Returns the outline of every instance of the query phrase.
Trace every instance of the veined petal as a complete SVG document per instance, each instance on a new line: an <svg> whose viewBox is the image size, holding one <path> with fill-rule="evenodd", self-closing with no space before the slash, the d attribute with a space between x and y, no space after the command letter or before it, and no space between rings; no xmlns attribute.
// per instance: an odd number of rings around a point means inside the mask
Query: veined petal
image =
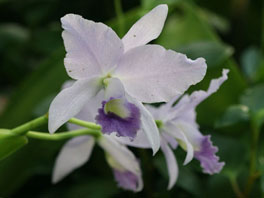
<svg viewBox="0 0 264 198"><path fill-rule="evenodd" d="M73 171L81 166L89 160L92 150L94 146L94 138L89 136L80 136L82 137L77 137L70 140L64 145L56 159L55 166L53 170L52 181L52 183L57 183Z"/></svg>
<svg viewBox="0 0 264 198"><path fill-rule="evenodd" d="M173 152L172 152L171 148L167 145L166 141L161 138L161 149L164 154L166 161L168 169L169 175L169 181L168 190L169 190L174 186L176 182L178 177L179 171L176 159Z"/></svg>
<svg viewBox="0 0 264 198"><path fill-rule="evenodd" d="M206 64L204 58L199 58L195 60L189 59L184 55L171 50L167 50L158 45L145 45L130 50L122 56L118 65L113 74L121 80L127 92L133 97L142 102L149 103L168 101L174 97L183 93L189 86L197 83L202 80L206 72Z"/></svg>
<svg viewBox="0 0 264 198"><path fill-rule="evenodd" d="M157 38L160 34L163 28L167 16L168 10L168 6L165 4L163 4L158 6L153 9L148 13L145 15L134 24L123 38L122 40L124 45L125 51L129 51L128 50L138 46L144 45L153 40Z"/></svg>
<svg viewBox="0 0 264 198"><path fill-rule="evenodd" d="M66 57L64 61L67 72L69 76L75 79L79 79L88 78L95 75L106 74L111 68L115 66L123 52L124 51L122 42L113 30L109 27L101 23L96 23L92 21L85 19L78 15L72 14L68 14L61 18L62 26L64 30L62 35L67 53Z"/></svg>
<svg viewBox="0 0 264 198"><path fill-rule="evenodd" d="M126 96L128 100L134 104L140 109L141 117L141 128L144 133L145 133L151 147L153 151L153 155L159 150L160 146L160 136L159 131L157 127L154 119L150 112L145 108L143 104L134 98L127 94Z"/></svg>
<svg viewBox="0 0 264 198"><path fill-rule="evenodd" d="M92 77L94 78L80 80L76 81L72 86L61 91L55 98L52 102L49 109L49 131L50 133L54 133L57 129L71 118L78 114L87 102L92 98L97 95L101 88L101 86L97 77Z"/></svg>
<svg viewBox="0 0 264 198"><path fill-rule="evenodd" d="M143 186L143 184L141 176L141 171L138 160L136 158L132 152L123 145L118 142L113 138L111 136L105 135L98 139L98 141L99 145L104 149L106 153L110 155L114 160L116 162L109 164L116 167L111 167L120 171L129 171L135 174L138 178L138 185L136 191L138 191L142 190ZM117 164L117 166L114 165Z"/></svg>
<svg viewBox="0 0 264 198"><path fill-rule="evenodd" d="M188 164L193 158L194 154L194 149L192 145L188 139L187 138L185 134L179 126L173 123L168 123L164 126L163 130L167 133L175 138L183 149L187 151L187 154L184 163L184 165Z"/></svg>

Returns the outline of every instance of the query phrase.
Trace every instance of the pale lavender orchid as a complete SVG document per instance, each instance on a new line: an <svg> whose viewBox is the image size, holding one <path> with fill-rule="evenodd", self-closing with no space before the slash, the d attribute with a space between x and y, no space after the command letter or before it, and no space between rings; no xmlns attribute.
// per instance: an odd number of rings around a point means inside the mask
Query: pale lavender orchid
<svg viewBox="0 0 264 198"><path fill-rule="evenodd" d="M224 81L227 80L227 76L228 70L224 68L222 77L212 80L207 91L200 90L194 92L190 95L185 94L181 98L177 96L169 102L157 108L148 105L147 107L156 120L161 136L161 149L165 156L167 164L170 179L169 182L168 189L172 188L177 180L179 172L177 162L172 149L176 149L179 144L187 153L184 163L185 166L188 163L194 158L199 160L204 173L211 174L219 173L225 164L224 162L219 162L219 157L214 154L218 151L218 148L214 146L210 140L211 136L209 135L204 136L199 130L199 126L196 122L196 116L195 107L212 94L216 92ZM145 135L140 130L133 142L132 142L125 138L119 138L118 141L131 146L142 148L149 148L150 146L146 139ZM178 100L177 105L173 105Z"/></svg>
<svg viewBox="0 0 264 198"><path fill-rule="evenodd" d="M89 135L73 138L67 142L65 144L57 157L55 165L53 172L52 180L53 184L58 182L64 178L73 171L83 165L88 161L90 157L96 141L98 144L105 152L106 159L111 168L112 168L114 177L117 182L119 187L136 192L141 191L143 187L143 184L139 162L132 152L125 146L121 144L112 137L108 135L103 135L97 139ZM94 114L96 114L97 109L100 104L99 100L93 100L88 104L84 107L80 113L76 115L77 118L82 119L89 121L94 121ZM68 124L68 128L72 130L79 129L80 127L72 124ZM67 87L73 83L67 83Z"/></svg>
<svg viewBox="0 0 264 198"><path fill-rule="evenodd" d="M206 71L206 66L205 61L202 57L195 60L190 60L184 55L171 50L167 50L158 45L146 45L151 41L157 38L161 32L167 15L168 10L167 5L159 5L149 12L133 25L126 35L121 40L111 28L101 23L97 23L85 19L78 15L72 14L68 14L61 19L62 25L64 29L62 35L67 53L64 62L66 70L69 76L77 81L70 87L61 91L55 98L51 104L49 111L49 129L50 133L54 133L58 128L81 111L86 104L96 99L97 95L102 92L100 100L102 102L102 106L97 117L96 122L102 126L102 133L109 133L115 132L120 136L128 136L131 140L135 137L139 128L144 132L152 148L154 153L160 148L160 136L153 117L141 102L149 103L156 102L169 101L173 96L182 94L190 86L197 83L203 79Z"/></svg>

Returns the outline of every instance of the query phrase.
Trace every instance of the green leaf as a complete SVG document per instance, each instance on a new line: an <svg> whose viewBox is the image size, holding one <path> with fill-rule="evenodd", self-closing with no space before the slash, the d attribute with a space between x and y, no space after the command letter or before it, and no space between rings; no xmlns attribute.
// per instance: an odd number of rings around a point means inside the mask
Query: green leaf
<svg viewBox="0 0 264 198"><path fill-rule="evenodd" d="M229 58L230 58L233 53L233 48L219 42L213 41L201 41L199 42L195 42L180 48L178 48L178 51L184 53L185 55L186 53L189 58L194 59L201 57L205 58L208 65L208 66L212 67L214 66L218 66L228 59Z"/></svg>
<svg viewBox="0 0 264 198"><path fill-rule="evenodd" d="M63 64L63 59L65 55L65 52L63 48L59 48L49 57L39 65L36 65L37 70L27 77L12 97L10 98L8 106L5 110L0 119L0 127L12 128L33 118L35 113L39 113L39 111L45 111L45 109L37 110L38 106L46 101L45 104L50 103L45 100L51 100L54 95L59 91L63 82L68 79ZM55 154L58 150L62 142L56 142L30 141L28 145L4 160L0 164L0 197L8 197L23 185L32 175L36 174L37 169L42 166L53 163ZM46 107L46 112L49 110ZM17 166L18 162L20 166ZM43 130L48 130L44 128ZM16 178L14 182L14 178Z"/></svg>
<svg viewBox="0 0 264 198"><path fill-rule="evenodd" d="M241 60L242 66L242 70L247 78L251 81L255 82L256 81L260 78L260 74L262 74L261 70L263 70L262 58L260 49L259 49L255 47L249 47L243 54Z"/></svg>
<svg viewBox="0 0 264 198"><path fill-rule="evenodd" d="M23 42L28 41L28 40L30 36L29 31L25 28L24 27L14 23L5 23L0 25L0 36L1 42L6 42L6 40L12 41L15 42Z"/></svg>
<svg viewBox="0 0 264 198"><path fill-rule="evenodd" d="M62 48L59 48L48 58L38 66L38 70L28 77L11 98L5 111L1 117L0 115L0 123L1 127L12 128L22 123L27 121L32 118L32 112L47 98L51 99L51 96L56 94L60 89L63 82L68 79L63 64L63 58L66 54ZM46 113L48 110L46 108Z"/></svg>
<svg viewBox="0 0 264 198"><path fill-rule="evenodd" d="M229 107L221 118L216 121L215 125L217 128L230 126L240 122L247 121L249 120L249 116L248 112L249 110L247 106L243 105L234 105Z"/></svg>
<svg viewBox="0 0 264 198"><path fill-rule="evenodd" d="M19 136L14 134L9 131L11 130L4 129L0 129L0 160L2 160L10 155L28 143L28 141L27 137L23 136Z"/></svg>
<svg viewBox="0 0 264 198"><path fill-rule="evenodd" d="M258 85L253 87L246 90L244 93L241 98L241 104L246 105L249 109L253 115L257 115L256 114L264 109L264 102L263 98L264 88L264 84L260 84Z"/></svg>
<svg viewBox="0 0 264 198"><path fill-rule="evenodd" d="M264 122L264 108L260 110L254 115L253 119L254 123L258 129L260 129Z"/></svg>
<svg viewBox="0 0 264 198"><path fill-rule="evenodd" d="M216 135L214 135L213 138L214 145L215 145L219 148L219 152L216 154L220 157L220 161L224 161L225 165L221 173L229 177L236 177L242 171L245 166L246 168L246 162L248 154L248 152L246 144L241 139L237 138L232 138L224 136ZM242 134L239 135L242 136Z"/></svg>
<svg viewBox="0 0 264 198"><path fill-rule="evenodd" d="M160 4L167 4L169 7L179 2L184 1L182 0L162 0L158 1L150 0L141 0L141 4L144 9L149 10Z"/></svg>
<svg viewBox="0 0 264 198"><path fill-rule="evenodd" d="M200 13L200 14L204 19L206 21L211 25L221 32L226 33L230 30L230 25L227 19L223 18L223 17L218 15L215 13L205 9L201 8Z"/></svg>

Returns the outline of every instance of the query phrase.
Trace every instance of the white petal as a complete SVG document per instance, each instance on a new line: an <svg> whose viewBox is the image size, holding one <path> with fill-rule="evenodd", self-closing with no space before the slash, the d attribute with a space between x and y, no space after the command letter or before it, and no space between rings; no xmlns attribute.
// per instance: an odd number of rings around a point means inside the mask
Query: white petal
<svg viewBox="0 0 264 198"><path fill-rule="evenodd" d="M118 66L113 74L121 80L127 92L133 97L142 102L150 103L168 101L174 97L181 94L188 89L189 86L197 83L202 80L206 72L206 64L204 58L199 58L195 60L189 59L184 55L171 50L166 50L162 47L158 45L144 45L146 46L141 46L128 51L121 59Z"/></svg>
<svg viewBox="0 0 264 198"><path fill-rule="evenodd" d="M68 80L64 82L61 88L61 90L71 87L74 83L75 82L77 81L72 80Z"/></svg>
<svg viewBox="0 0 264 198"><path fill-rule="evenodd" d="M102 89L97 95L87 102L80 112L75 116L74 116L75 118L90 122L95 122L95 118L98 112L98 109L102 107L102 102L104 99L104 92ZM74 130L82 128L81 126L69 123L68 122L67 126L69 130Z"/></svg>
<svg viewBox="0 0 264 198"><path fill-rule="evenodd" d="M227 80L227 73L230 71L226 69L223 69L221 78L213 79L211 82L207 91L200 90L198 91L194 91L190 96L188 95L184 95L174 108L173 112L171 113L170 114L170 119L174 119L178 117L186 117L183 119L187 119L188 116L191 116L195 118L195 112L188 112L191 111L195 111L196 106L198 105L204 100L212 94L216 92L222 84L223 82ZM185 115L185 114L189 114L190 115Z"/></svg>
<svg viewBox="0 0 264 198"><path fill-rule="evenodd" d="M89 160L92 150L94 146L94 140L92 137L88 136L80 136L82 137L77 137L70 140L64 145L56 159L55 166L53 170L52 181L52 183L56 183L58 182L73 171L81 166Z"/></svg>
<svg viewBox="0 0 264 198"><path fill-rule="evenodd" d="M196 107L196 106L212 94L216 92L220 87L227 79L228 78L227 73L230 71L227 69L223 69L222 74L222 76L216 79L211 80L209 87L207 91L203 91L203 90L193 92L189 97L190 97L190 102L189 107L191 105Z"/></svg>
<svg viewBox="0 0 264 198"><path fill-rule="evenodd" d="M158 6L153 9L148 13L145 15L132 26L128 32L123 38L122 40L126 51L135 47L147 44L149 42L157 38L160 34L162 30L167 16L168 10L168 6L164 4Z"/></svg>
<svg viewBox="0 0 264 198"><path fill-rule="evenodd" d="M140 110L141 116L141 128L144 133L145 133L151 147L153 151L153 156L159 150L160 146L160 136L159 131L157 127L154 119L150 112L146 109L142 103L132 97L127 94L126 96L128 100L129 101L136 105Z"/></svg>
<svg viewBox="0 0 264 198"><path fill-rule="evenodd" d="M169 134L165 132L166 133L161 133L161 139L164 139L169 145L172 149L176 149L178 147L178 143L176 139L172 136Z"/></svg>
<svg viewBox="0 0 264 198"><path fill-rule="evenodd" d="M190 143L192 146L194 150L199 150L201 140L203 139L203 135L201 133L198 129L197 127L193 126L193 124L188 122L184 120L178 119L173 122L174 125L177 126L178 129L182 131L187 138Z"/></svg>
<svg viewBox="0 0 264 198"><path fill-rule="evenodd" d="M147 110L151 113L155 120L162 120L162 114L160 110L161 110L160 107L156 107L152 105L148 104L146 104L144 105ZM160 105L163 106L165 105Z"/></svg>
<svg viewBox="0 0 264 198"><path fill-rule="evenodd" d="M107 100L111 97L116 98L120 98L124 96L125 96L125 92L124 87L121 81L117 78L107 78L109 79L105 79L104 81L107 85L107 87L105 89L105 99Z"/></svg>
<svg viewBox="0 0 264 198"><path fill-rule="evenodd" d="M115 140L115 139L108 135L103 135L98 141L99 145L109 154L110 154L112 158L126 170L130 171L139 177L139 185L137 191L139 191L143 188L143 184L141 176L141 171L138 160L136 158L132 152L126 147Z"/></svg>
<svg viewBox="0 0 264 198"><path fill-rule="evenodd" d="M125 145L139 148L151 148L150 142L149 141L146 135L142 129L140 129L137 133L136 137L131 142L131 138L127 137L120 137L116 136L117 135L113 133L109 136L111 136L117 140L119 142Z"/></svg>
<svg viewBox="0 0 264 198"><path fill-rule="evenodd" d="M98 78L94 77L95 78L80 80L76 81L72 86L61 91L55 98L52 102L49 109L49 131L50 133L54 133L57 129L71 118L75 116L78 112L79 113L86 103L98 93L101 88Z"/></svg>
<svg viewBox="0 0 264 198"><path fill-rule="evenodd" d="M92 21L85 19L78 15L72 14L68 14L61 18L62 26L64 30L62 34L65 46L67 53L66 57L64 61L65 65L68 75L75 79L87 78L95 75L104 74L108 72L111 68L115 66L123 52L123 43L116 34L111 28L101 23L96 23Z"/></svg>
<svg viewBox="0 0 264 198"><path fill-rule="evenodd" d="M171 149L166 142L162 139L161 142L161 149L165 156L166 161L168 169L169 175L169 181L168 190L169 190L174 186L176 182L178 177L179 171L176 159L174 155L174 154Z"/></svg>
<svg viewBox="0 0 264 198"><path fill-rule="evenodd" d="M93 100L89 100L88 102L82 109L75 117L76 118L87 121L91 122L95 122L95 117L99 108L101 107L101 103L104 99L104 97L103 90L101 90L94 98ZM76 81L72 80L68 80L62 85L62 89L65 89L71 87L74 83ZM76 130L82 128L81 126L69 123L67 123L67 126L69 130Z"/></svg>
<svg viewBox="0 0 264 198"><path fill-rule="evenodd" d="M190 142L187 138L184 132L182 131L183 129L177 125L176 125L173 123L167 123L164 127L164 131L169 134L175 138L179 141L179 140L184 144L184 148L187 152L186 159L185 157L184 165L188 164L193 158L194 154L193 146L192 146ZM183 145L181 144L180 144L181 146Z"/></svg>

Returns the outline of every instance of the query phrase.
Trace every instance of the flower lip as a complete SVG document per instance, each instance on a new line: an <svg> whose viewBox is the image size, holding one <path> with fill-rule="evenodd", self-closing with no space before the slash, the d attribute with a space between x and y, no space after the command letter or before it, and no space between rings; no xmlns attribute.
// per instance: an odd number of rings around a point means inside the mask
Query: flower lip
<svg viewBox="0 0 264 198"><path fill-rule="evenodd" d="M110 100L104 104L104 113L109 115L114 114L111 116L117 116L124 119L129 118L131 113L130 112L126 107L125 109L125 101L121 98L110 98Z"/></svg>
<svg viewBox="0 0 264 198"><path fill-rule="evenodd" d="M198 159L200 162L204 173L207 173L211 175L220 172L225 164L224 162L219 162L219 157L214 154L218 151L218 148L214 146L213 145L211 141L211 136L209 135L203 138L201 142L201 147L200 151L196 151L194 155L196 159Z"/></svg>
<svg viewBox="0 0 264 198"><path fill-rule="evenodd" d="M117 136L125 136L129 137L133 139L136 136L137 132L140 128L140 111L137 106L127 101L126 99L122 98L111 98L107 101L103 101L102 104L102 109L101 107L98 111L98 115L96 117L96 122L102 126L102 132L108 134L112 133L113 132L117 132Z"/></svg>

